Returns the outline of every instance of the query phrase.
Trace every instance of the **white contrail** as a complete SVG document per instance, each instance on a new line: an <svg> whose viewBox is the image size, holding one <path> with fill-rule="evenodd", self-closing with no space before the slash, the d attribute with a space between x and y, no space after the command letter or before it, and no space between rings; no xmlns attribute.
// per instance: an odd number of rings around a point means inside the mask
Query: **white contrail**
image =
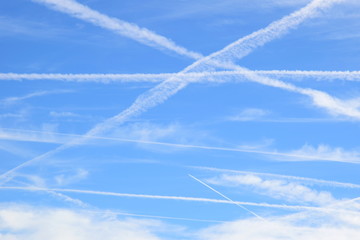
<svg viewBox="0 0 360 240"><path fill-rule="evenodd" d="M197 178L189 174L189 176L195 180L196 181L208 188L219 195L231 202L237 206L248 212L258 218L258 219L266 221L265 219L254 212L250 210L242 205L234 201L225 195L213 188L204 182Z"/></svg>
<svg viewBox="0 0 360 240"><path fill-rule="evenodd" d="M24 100L35 97L43 96L47 95L56 94L67 93L74 92L71 90L53 90L51 91L39 91L30 93L22 96L16 97L10 97L0 100L0 104L11 104Z"/></svg>
<svg viewBox="0 0 360 240"><path fill-rule="evenodd" d="M316 16L320 13L326 9L331 7L335 3L343 2L345 0L313 0L303 8L272 23L266 27L255 32L232 43L221 50L209 56L211 58L215 61L223 63L230 62L237 60L247 55L251 52L256 48L262 46L266 43L272 40L280 37L287 33L291 29L296 27L303 22L308 19Z"/></svg>
<svg viewBox="0 0 360 240"><path fill-rule="evenodd" d="M221 50L199 60L190 65L178 73L182 74L194 71L200 71L215 64L218 66L221 65L232 70L243 71L246 77L256 82L270 86L283 88L287 90L304 94L312 97L316 104L329 109L329 100L332 100L330 104L337 103L329 95L316 90L299 88L282 82L261 76L246 69L239 67L228 62L222 63L218 61L214 61L214 58L223 60L228 51L236 52L238 56L249 54L249 47L242 48L238 46L251 46L252 49L274 39L274 38L286 33L285 29L292 29L306 19L302 18L298 14L304 14L308 17L310 17L309 13L315 14L317 10L326 8L339 0L328 0L326 1L314 0L303 8L290 15L283 17L287 21L281 20L277 21L265 28L241 39L234 44L225 47L226 51ZM157 105L162 103L168 99L168 98L187 86L188 82L175 76L166 80L138 97L131 106L112 118L110 118L101 123L96 125L81 138L60 146L53 150L31 159L0 175L0 180L4 179L0 184L11 179L11 174L19 169L24 167L32 163L53 155L75 145L82 144L90 136L94 136L104 132L112 128L117 125L122 124L130 118L138 115ZM335 107L338 113L347 114L353 117L354 113L344 106L339 107L338 103ZM254 40L254 44L249 45L252 38ZM277 28L281 34L276 33ZM51 0L51 2L57 2L59 1Z"/></svg>
<svg viewBox="0 0 360 240"><path fill-rule="evenodd" d="M183 221L202 222L207 222L220 223L224 223L227 221L214 220L200 219L188 218L176 217L162 216L154 215L136 214L123 212L109 211L95 211L85 210L84 212L88 213L103 214L117 215L124 216L136 217L147 218L155 218L159 219L176 220Z"/></svg>
<svg viewBox="0 0 360 240"><path fill-rule="evenodd" d="M74 193L96 195L111 196L115 197L134 198L150 199L169 200L175 200L193 202L217 203L226 204L234 204L234 203L247 206L270 208L284 209L297 211L298 210L306 210L326 212L331 211L343 211L340 209L335 209L319 207L302 206L296 205L273 204L263 203L245 202L225 200L220 199L202 198L193 197L175 196L156 195L140 194L120 193L89 190L70 189L52 188L25 187L19 187L1 186L0 189L7 190L12 190L35 191L48 191L61 192Z"/></svg>
<svg viewBox="0 0 360 240"><path fill-rule="evenodd" d="M310 97L312 100L314 105L326 109L330 113L334 115L342 115L350 117L357 119L360 119L360 112L357 105L353 104L349 101L344 101L336 98L324 92L315 89L298 87L292 84L288 83L275 79L265 76L257 74L257 73L242 67L234 65L229 63L228 66L232 66L233 69L243 72L246 78L252 81L265 85L286 90L292 92L298 93Z"/></svg>
<svg viewBox="0 0 360 240"><path fill-rule="evenodd" d="M308 183L315 184L326 185L334 187L351 188L360 188L359 184L348 183L333 181L319 179L313 178L294 176L286 175L270 173L262 173L258 172L246 171L227 169L216 168L212 167L194 166L190 166L188 167L199 169L218 172L232 173L239 174L246 174L262 176L267 177L279 178L291 180L296 181L306 182Z"/></svg>
<svg viewBox="0 0 360 240"><path fill-rule="evenodd" d="M314 155L309 155L272 151L256 150L244 148L219 147L215 146L194 145L173 143L156 141L136 139L129 139L113 137L93 136L87 136L87 140L107 140L120 142L133 143L147 144L152 145L156 145L179 148L192 149L198 149L209 150L222 151L237 152L259 154L273 156L287 157L292 158L308 160L321 160L341 162L354 163L360 163L360 159L358 158L338 160L340 159L337 157L330 157ZM4 139L8 140L19 141L40 142L51 143L64 144L75 140L84 137L84 135L48 132L29 130L10 129L4 128L0 128L0 139ZM21 134L18 133L26 133L29 135Z"/></svg>
<svg viewBox="0 0 360 240"><path fill-rule="evenodd" d="M109 30L116 33L127 37L147 45L152 46L158 48L169 50L178 54L194 59L200 59L203 55L187 50L187 49L176 44L171 40L163 36L157 34L145 28L142 28L135 24L107 16L73 0L32 0L32 1L44 4L49 7L53 9L70 15L77 18L91 23L98 26Z"/></svg>
<svg viewBox="0 0 360 240"><path fill-rule="evenodd" d="M16 73L0 73L0 80L13 80L17 81L28 80L47 80L73 82L79 82L110 83L121 83L152 82L154 83L163 81L174 76L185 79L190 82L203 83L213 82L222 83L237 81L246 81L246 79L243 71L218 71L216 72L195 72L179 74L180 73L169 73L147 74L143 73L129 74L64 74L54 73L50 74L46 73L45 74L37 73L26 74ZM360 81L360 71L314 71L292 70L251 70L258 74L273 78L284 79L288 80L288 81L308 79L314 79L318 81L343 80L350 81ZM230 78L224 78L225 77L232 77Z"/></svg>

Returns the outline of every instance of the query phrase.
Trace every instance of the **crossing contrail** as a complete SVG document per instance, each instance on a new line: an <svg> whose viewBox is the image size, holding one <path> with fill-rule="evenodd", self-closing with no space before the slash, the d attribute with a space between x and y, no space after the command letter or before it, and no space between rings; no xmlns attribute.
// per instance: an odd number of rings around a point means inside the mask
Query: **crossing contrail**
<svg viewBox="0 0 360 240"><path fill-rule="evenodd" d="M340 2L337 0L314 0L303 8L287 16L254 33L244 37L234 43L227 46L225 48L198 60L181 71L180 74L201 71L204 69L208 70L211 66L215 65L239 71L244 71L245 76L249 79L259 83L275 87L279 87L291 91L300 93L311 97L316 105L329 109L333 105L337 113L360 118L360 114L355 110L345 106L325 93L316 90L299 88L289 84L284 83L280 81L261 76L244 68L235 65L228 61L221 62L226 56L231 57L236 55L238 59L248 54L252 50L286 33L290 29L294 28L306 19L302 15L309 17L321 10L330 7L333 3ZM162 103L182 89L190 83L184 80L175 76L168 79L146 92L142 94L134 101L132 105L117 115L108 119L103 122L96 125L80 138L69 142L60 146L55 149L29 160L7 171L0 176L0 184L9 181L12 173L28 165L46 158L74 146L79 145L85 142L89 136L93 136L101 134L114 127L125 122L132 117L137 116L151 108L156 106ZM72 7L83 9L84 6L80 5L71 0L35 0L41 2L55 4L56 7L61 3L67 3L67 5L62 7L71 11ZM82 13L78 12L80 17Z"/></svg>
<svg viewBox="0 0 360 240"><path fill-rule="evenodd" d="M208 188L214 192L221 196L227 200L231 202L237 206L243 209L256 217L261 220L265 220L266 222L266 219L265 219L254 212L250 210L242 205L234 201L225 195L213 188L199 179L189 174L190 177L201 184Z"/></svg>

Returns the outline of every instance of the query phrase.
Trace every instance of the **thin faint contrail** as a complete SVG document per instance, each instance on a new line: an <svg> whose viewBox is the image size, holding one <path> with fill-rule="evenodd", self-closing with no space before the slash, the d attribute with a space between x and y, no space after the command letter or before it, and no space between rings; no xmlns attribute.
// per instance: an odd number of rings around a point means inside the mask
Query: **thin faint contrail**
<svg viewBox="0 0 360 240"><path fill-rule="evenodd" d="M266 219L265 219L254 212L250 210L242 205L234 201L225 195L213 188L204 182L197 178L189 174L189 176L195 180L196 181L208 188L219 195L231 202L237 206L248 212L258 218L258 219L266 221Z"/></svg>
<svg viewBox="0 0 360 240"><path fill-rule="evenodd" d="M290 29L297 26L306 19L300 15L305 14L308 18L321 9L327 8L338 0L330 0L324 1L318 0L314 0L303 8L269 25L269 26L239 40L235 44L231 44L221 50L214 53L195 62L178 73L182 74L194 71L201 71L205 68L206 70L214 64L235 70L244 71L247 78L259 83L292 91L304 94L311 97L318 105L329 108L329 99L331 100L330 105L336 103L335 108L339 111L336 101L326 94L316 90L299 88L282 82L261 76L246 69L237 66L228 62L222 63L217 60L223 60L228 51L231 55L240 57L246 55L256 47L261 46L287 32L286 29ZM39 161L71 147L75 145L81 144L86 140L88 136L93 136L106 131L117 125L122 124L130 118L138 115L157 105L162 103L182 89L189 83L175 76L166 80L138 97L131 106L115 116L108 119L103 122L96 125L81 138L60 146L57 148L27 161L15 167L0 175L1 185L11 179L11 174L19 169L24 167L34 162ZM341 105L340 112L344 114L354 113ZM324 98L328 101L324 104ZM54 0L50 2L59 2Z"/></svg>
<svg viewBox="0 0 360 240"><path fill-rule="evenodd" d="M102 28L108 29L113 32L127 37L144 44L154 47L169 50L178 54L188 57L192 59L199 59L203 56L198 53L190 51L185 48L178 45L171 40L167 38L145 28L142 28L135 24L131 23L108 16L90 8L73 0L31 0L35 2L41 3L53 9L70 15L76 18L89 22Z"/></svg>
<svg viewBox="0 0 360 240"><path fill-rule="evenodd" d="M0 104L11 104L24 100L35 97L44 96L54 94L69 93L74 91L71 90L53 90L49 91L39 91L30 93L22 96L16 97L10 97L0 100ZM0 75L1 77L1 73Z"/></svg>
<svg viewBox="0 0 360 240"><path fill-rule="evenodd" d="M123 193L109 192L89 190L70 189L52 188L25 187L19 187L1 186L0 189L7 190L37 191L41 191L49 192L47 191L61 192L74 193L96 195L111 196L115 197L134 198L150 199L169 200L175 200L193 202L219 203L222 204L234 204L234 202L241 205L258 207L271 208L284 209L297 211L298 210L308 210L325 212L332 211L343 211L339 209L324 208L322 207L316 207L293 205L276 204L260 203L248 202L232 201L219 199L203 198L191 197L175 196L157 195L139 194Z"/></svg>
<svg viewBox="0 0 360 240"><path fill-rule="evenodd" d="M148 74L144 73L128 74L80 74L40 73L20 74L22 73L0 73L0 80L12 80L16 81L29 80L46 80L72 82L85 82L104 83L106 84L111 83L126 83L149 82L155 83L163 81L171 77L177 76L179 78L183 78L190 82L201 83L205 83L212 82L221 83L241 81L245 81L247 80L244 75L244 72L238 71L219 71L215 72L194 72L181 74L177 73L168 73ZM251 70L255 73L269 77L281 79L285 79L288 81L293 81L307 79L314 79L318 81L345 80L343 81L360 81L360 71L314 71L292 70ZM230 78L224 78L222 77L232 77Z"/></svg>
<svg viewBox="0 0 360 240"><path fill-rule="evenodd" d="M216 168L212 167L194 166L190 166L188 167L199 169L211 171L228 173L243 174L248 174L261 176L279 178L297 181L307 182L313 184L327 185L330 186L334 187L351 188L360 188L360 184L346 183L319 179L313 178L294 176L278 174L270 173L255 172L251 171L246 171L227 169Z"/></svg>
<svg viewBox="0 0 360 240"><path fill-rule="evenodd" d="M356 163L360 163L360 159L359 158L343 160L339 160L339 158L335 158L318 156L306 155L290 153L273 151L269 151L255 150L243 148L219 147L215 146L195 145L174 143L155 141L136 139L129 139L112 137L92 136L87 136L87 140L107 140L120 142L145 144L165 146L178 148L211 150L220 151L238 152L259 154L273 156L277 156L295 158L299 159L314 160L322 160L342 162ZM82 135L51 132L48 132L29 130L9 129L5 128L0 128L0 139L3 139L19 141L42 142L51 143L57 143L64 144L78 138L85 137ZM36 136L31 136L18 135L19 131L23 133L41 134L49 138L40 138ZM60 137L66 137L61 139ZM54 137L58 137L57 139Z"/></svg>
<svg viewBox="0 0 360 240"><path fill-rule="evenodd" d="M207 222L220 223L224 223L227 221L213 220L202 219L188 218L177 217L163 216L154 215L136 214L123 212L111 211L95 211L85 210L84 212L88 213L103 214L107 214L125 216L136 217L155 218L159 219L176 220L183 221L202 222Z"/></svg>

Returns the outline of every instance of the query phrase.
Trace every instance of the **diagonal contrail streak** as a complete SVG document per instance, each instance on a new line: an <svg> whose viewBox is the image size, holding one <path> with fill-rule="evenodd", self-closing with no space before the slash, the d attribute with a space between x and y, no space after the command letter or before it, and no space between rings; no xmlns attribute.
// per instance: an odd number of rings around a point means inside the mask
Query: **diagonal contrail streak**
<svg viewBox="0 0 360 240"><path fill-rule="evenodd" d="M205 83L212 82L221 83L243 81L247 80L243 71L218 71L214 72L193 72L181 74L177 73L168 73L148 74L144 73L126 74L64 74L54 73L50 74L46 73L32 73L28 74L16 73L0 73L0 80L14 81L31 80L47 80L71 82L87 82L102 83L106 84L111 83L126 83L149 82L153 82L155 83L164 81L169 78L176 76L178 78L186 79L186 81L194 83ZM306 79L314 79L318 81L343 80L346 81L360 81L360 71L313 71L291 70L251 70L259 75L267 76L272 78L285 79L289 81L294 81ZM230 79L225 77L232 77Z"/></svg>
<svg viewBox="0 0 360 240"><path fill-rule="evenodd" d="M190 51L185 48L180 46L176 44L171 40L165 37L155 33L145 28L142 28L135 24L124 21L119 19L113 18L103 14L73 0L32 0L32 1L44 4L49 7L53 9L61 12L66 13L74 17L91 23L98 26L109 30L116 33L127 37L144 44L157 48L165 49L190 58L193 59L199 59L203 57L201 54Z"/></svg>
<svg viewBox="0 0 360 240"><path fill-rule="evenodd" d="M289 84L276 80L261 76L244 68L235 65L228 61L222 62L226 56L231 57L235 56L240 58L250 53L250 49L252 50L286 33L288 30L296 27L307 18L311 17L322 9L325 9L340 1L338 0L314 0L304 7L297 11L271 24L267 27L247 36L242 38L234 43L227 46L223 49L208 56L200 59L187 67L179 73L182 74L194 71L208 70L209 67L215 65L239 71L244 71L246 77L256 82L275 87L279 87L291 91L300 93L309 96L319 105L328 109L334 105L337 113L360 117L359 113L342 105L325 93L316 90L299 88ZM96 125L82 137L60 146L57 148L27 161L15 167L0 175L0 184L7 182L12 178L11 174L16 171L28 165L46 158L74 146L79 145L86 141L89 136L94 136L103 133L117 125L122 124L130 118L138 115L157 105L162 103L182 89L189 83L175 76L168 79L141 95L134 101L132 105L117 115L108 119L103 122ZM51 0L51 2L62 2L57 0Z"/></svg>
<svg viewBox="0 0 360 240"><path fill-rule="evenodd" d="M225 195L213 188L204 182L197 178L189 174L190 177L201 184L208 188L214 192L221 196L227 200L231 202L237 206L248 212L258 218L258 219L266 221L266 219L265 219L254 212L250 210L242 205L234 201Z"/></svg>

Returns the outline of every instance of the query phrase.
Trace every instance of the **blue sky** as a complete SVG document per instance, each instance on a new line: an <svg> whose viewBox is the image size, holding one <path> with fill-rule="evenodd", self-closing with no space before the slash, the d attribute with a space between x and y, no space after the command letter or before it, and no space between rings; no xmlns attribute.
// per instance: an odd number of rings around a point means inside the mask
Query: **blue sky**
<svg viewBox="0 0 360 240"><path fill-rule="evenodd" d="M3 89L0 93L0 192L0 239L7 239L158 239L297 239L356 239L359 235L359 177L360 149L358 143L360 111L358 53L360 14L358 1L348 0L315 1L261 0L162 1L36 0L14 0L0 2L0 83Z"/></svg>

